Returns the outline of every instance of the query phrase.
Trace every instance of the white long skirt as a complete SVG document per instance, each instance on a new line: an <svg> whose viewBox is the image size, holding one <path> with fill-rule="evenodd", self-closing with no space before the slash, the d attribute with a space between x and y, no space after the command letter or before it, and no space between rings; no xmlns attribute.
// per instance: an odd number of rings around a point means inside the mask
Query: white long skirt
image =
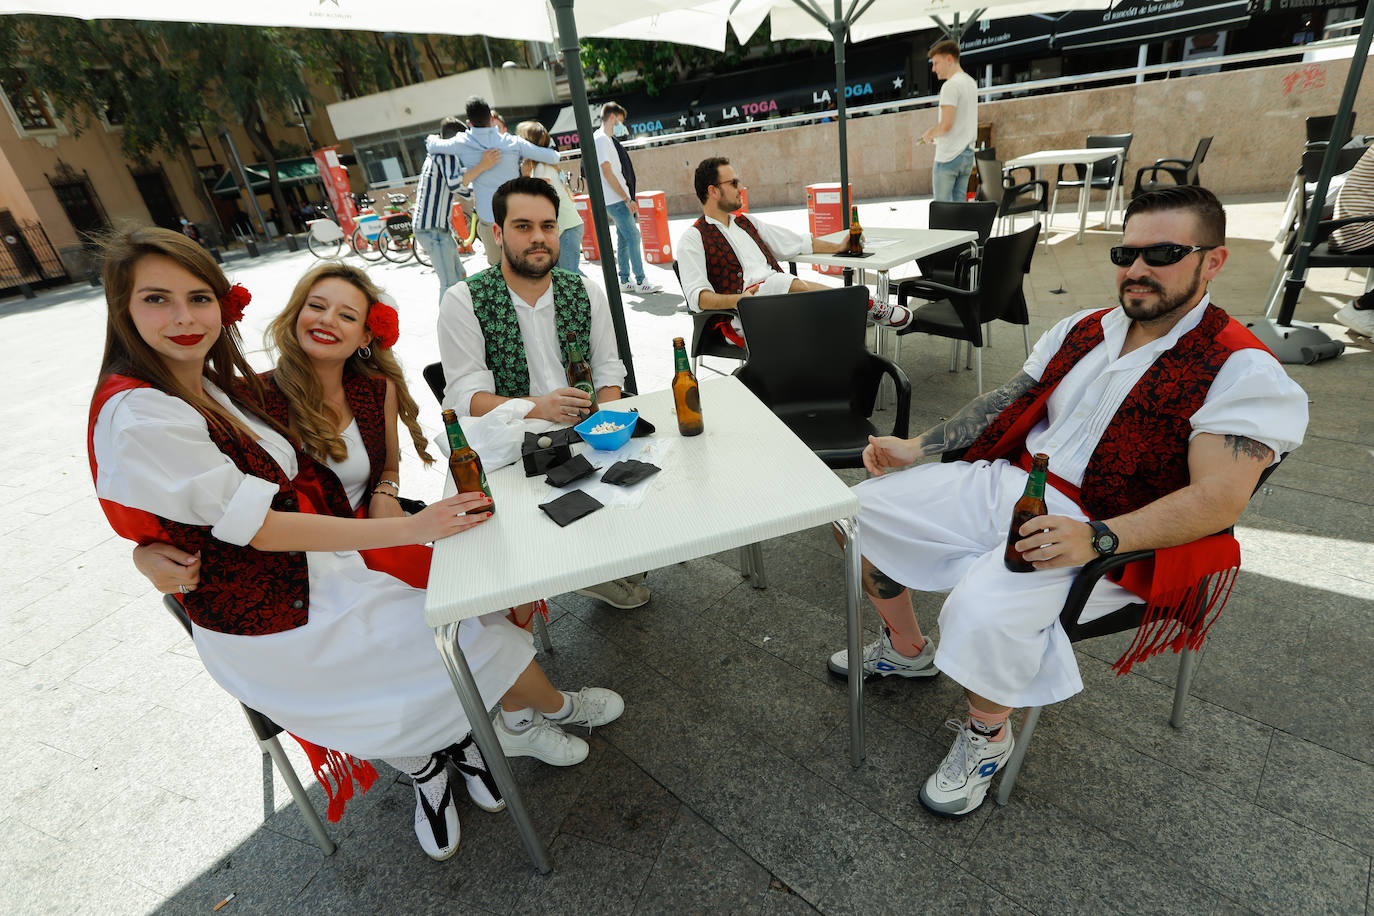
<svg viewBox="0 0 1374 916"><path fill-rule="evenodd" d="M1057 618L1078 567L1015 574L1004 567L1003 557L1013 506L1024 490L1027 473L1005 461L926 464L866 481L854 487L861 504L859 519L861 552L874 566L904 586L922 591L949 592L939 617L940 636L934 664L963 687L998 704L1015 707L1044 705L1064 700L1083 689L1074 654ZM1140 599L1104 578L1094 590L1080 619L1085 622ZM1078 505L1050 485L1045 493L1048 513L1086 520Z"/></svg>
<svg viewBox="0 0 1374 916"><path fill-rule="evenodd" d="M423 615L424 592L366 567L357 553L310 552L308 556L310 599L308 624L282 633L259 636L232 635L194 627L194 643L209 673L226 691L303 739L363 758L423 756L461 740L471 729ZM495 705L535 655L531 636L497 613L461 623L458 640L487 708Z"/></svg>

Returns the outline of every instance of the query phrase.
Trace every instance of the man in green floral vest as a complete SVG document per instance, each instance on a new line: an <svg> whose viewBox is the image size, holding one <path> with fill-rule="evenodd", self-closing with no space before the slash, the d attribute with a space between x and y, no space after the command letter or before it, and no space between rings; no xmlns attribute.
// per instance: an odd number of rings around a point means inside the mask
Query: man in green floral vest
<svg viewBox="0 0 1374 916"><path fill-rule="evenodd" d="M618 353L606 295L579 274L555 268L559 253L557 192L543 179L520 177L502 184L493 195L493 233L502 253L501 262L451 287L442 300L438 324L439 347L446 385L442 406L456 410L458 417L483 415L515 397L533 403L526 417L566 426L587 417L592 402L586 393L567 384L563 341L570 335L590 363L598 403L620 399L626 371ZM648 602L651 594L636 575L578 591L619 608L636 608Z"/></svg>

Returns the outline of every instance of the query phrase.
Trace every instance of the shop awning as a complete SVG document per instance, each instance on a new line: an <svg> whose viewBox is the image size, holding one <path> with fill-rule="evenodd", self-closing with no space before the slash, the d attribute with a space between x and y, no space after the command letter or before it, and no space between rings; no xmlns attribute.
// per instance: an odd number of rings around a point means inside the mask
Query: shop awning
<svg viewBox="0 0 1374 916"><path fill-rule="evenodd" d="M316 182L320 179L314 157L303 157L277 160L277 173L280 183L284 187ZM260 194L269 193L270 185L268 169L264 162L245 166L253 192ZM212 192L215 196L225 199L232 199L239 196L240 188L232 169L226 169L214 186Z"/></svg>

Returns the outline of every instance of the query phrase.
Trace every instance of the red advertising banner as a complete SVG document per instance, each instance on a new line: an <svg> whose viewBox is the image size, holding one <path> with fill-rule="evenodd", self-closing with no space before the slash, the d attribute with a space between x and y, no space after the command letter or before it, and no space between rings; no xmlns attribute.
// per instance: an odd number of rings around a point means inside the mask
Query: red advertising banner
<svg viewBox="0 0 1374 916"><path fill-rule="evenodd" d="M314 150L313 154L337 221L343 230L346 238L350 238L355 230L355 218L357 214L354 198L351 191L347 169L340 163L335 146Z"/></svg>
<svg viewBox="0 0 1374 916"><path fill-rule="evenodd" d="M814 184L806 186L808 219L811 234L816 237L823 236L849 227L849 222L846 214L842 212L840 186L839 182ZM844 268L814 265L813 270L828 275L840 275ZM853 192L851 183L849 197L853 201Z"/></svg>
<svg viewBox="0 0 1374 916"><path fill-rule="evenodd" d="M583 259L590 262L598 262L600 257L595 227L591 215L590 195L576 195L574 199L577 210L584 223L584 230L582 238L581 253Z"/></svg>
<svg viewBox="0 0 1374 916"><path fill-rule="evenodd" d="M645 260L650 263L661 264L671 263L674 259L670 236L665 191L641 191L636 194L636 201L638 208L638 221L642 238L642 244Z"/></svg>

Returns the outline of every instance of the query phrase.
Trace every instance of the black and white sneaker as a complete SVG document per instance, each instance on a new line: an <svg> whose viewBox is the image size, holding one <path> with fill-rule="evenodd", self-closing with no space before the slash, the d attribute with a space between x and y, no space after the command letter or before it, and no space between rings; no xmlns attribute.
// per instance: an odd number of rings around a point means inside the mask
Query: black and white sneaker
<svg viewBox="0 0 1374 916"><path fill-rule="evenodd" d="M435 754L424 771L412 778L417 801L414 828L422 849L433 859L441 861L453 856L458 849L460 838L460 825L452 791L452 785L447 776L447 768L443 754ZM443 788L435 805L428 796L434 792L426 793L425 786L438 779L443 779Z"/></svg>
<svg viewBox="0 0 1374 916"><path fill-rule="evenodd" d="M462 741L447 748L444 753L452 767L463 776L469 796L478 807L491 813L505 810L506 804L496 783L473 737L470 733Z"/></svg>

